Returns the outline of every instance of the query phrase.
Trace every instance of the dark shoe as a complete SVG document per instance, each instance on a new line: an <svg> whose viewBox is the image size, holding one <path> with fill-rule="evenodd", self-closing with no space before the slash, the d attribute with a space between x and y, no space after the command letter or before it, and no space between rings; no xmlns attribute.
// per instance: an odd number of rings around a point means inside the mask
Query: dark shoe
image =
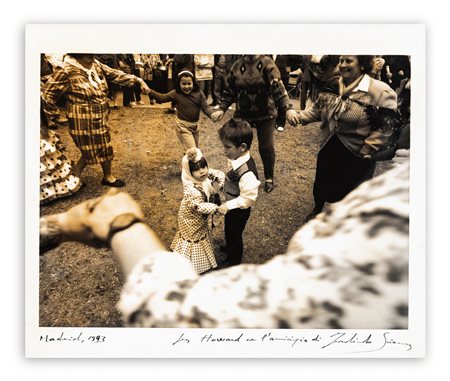
<svg viewBox="0 0 450 381"><path fill-rule="evenodd" d="M222 269L223 268L230 267L231 265L231 264L228 259L225 259L219 262L218 263L218 268Z"/></svg>
<svg viewBox="0 0 450 381"><path fill-rule="evenodd" d="M120 179L116 179L114 182L110 182L103 178L101 184L104 185L112 187L122 187L126 185L124 181Z"/></svg>
<svg viewBox="0 0 450 381"><path fill-rule="evenodd" d="M272 192L275 186L274 185L273 181L266 181L265 184L264 189L266 193L268 193Z"/></svg>
<svg viewBox="0 0 450 381"><path fill-rule="evenodd" d="M226 260L222 261L219 265L220 268L226 268L231 266L230 262Z"/></svg>
<svg viewBox="0 0 450 381"><path fill-rule="evenodd" d="M222 261L222 265L225 269L225 267L229 267L241 265L241 262L231 262L227 260L226 259L223 263Z"/></svg>

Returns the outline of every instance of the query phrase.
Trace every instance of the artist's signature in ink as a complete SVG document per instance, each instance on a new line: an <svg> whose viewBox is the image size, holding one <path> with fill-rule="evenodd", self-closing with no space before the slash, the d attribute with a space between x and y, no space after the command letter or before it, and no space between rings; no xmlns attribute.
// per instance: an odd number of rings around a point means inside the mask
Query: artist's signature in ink
<svg viewBox="0 0 450 381"><path fill-rule="evenodd" d="M354 344L358 344L367 345L367 349L362 350L353 352L353 353L374 352L382 350L382 349L392 345L404 347L405 351L410 351L412 348L412 344L393 338L392 334L388 332L384 332L381 337L381 345L379 339L373 337L373 334L369 334L366 336L362 336L355 333L351 334L338 332L328 337L332 340L325 341L327 342L322 347L322 349L333 346L336 346L342 344L348 345Z"/></svg>
<svg viewBox="0 0 450 381"><path fill-rule="evenodd" d="M395 338L395 334L389 332L379 333L370 333L364 334L358 333L338 332L328 335L314 334L310 336L307 335L283 334L268 332L261 335L252 336L243 332L236 333L232 335L217 335L213 333L209 333L196 337L190 336L186 333L182 333L176 340L172 342L172 346L194 343L204 344L213 343L232 343L239 344L252 342L265 344L270 343L283 343L287 344L292 348L299 345L309 345L315 348L319 345L320 350L324 351L333 348L341 347L343 349L347 350L351 348L351 353L377 352L389 347L395 346L409 352L412 348L412 344Z"/></svg>
<svg viewBox="0 0 450 381"><path fill-rule="evenodd" d="M48 334L44 335L40 335L39 342L54 343L69 342L78 343L106 343L106 336L102 335L87 335L82 332L74 335L72 334L68 334L63 331L55 335L50 335Z"/></svg>

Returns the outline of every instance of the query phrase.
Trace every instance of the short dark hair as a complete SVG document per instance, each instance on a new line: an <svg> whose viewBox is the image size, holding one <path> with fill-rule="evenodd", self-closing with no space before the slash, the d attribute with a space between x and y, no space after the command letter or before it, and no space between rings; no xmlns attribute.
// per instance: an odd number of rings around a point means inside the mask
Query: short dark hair
<svg viewBox="0 0 450 381"><path fill-rule="evenodd" d="M232 118L221 127L218 132L219 133L219 137L222 142L226 140L231 142L237 147L241 146L244 142L249 150L252 143L253 137L253 133L252 129L250 125L247 121L243 120L237 120Z"/></svg>
<svg viewBox="0 0 450 381"><path fill-rule="evenodd" d="M189 167L189 169L191 173L202 168L204 168L208 167L208 164L206 159L203 155L202 158L198 161L196 162L188 161Z"/></svg>
<svg viewBox="0 0 450 381"><path fill-rule="evenodd" d="M179 73L176 79L176 92L181 94L183 93L181 90L180 84L182 76L183 77L188 77L192 79L193 83L193 92L197 92L201 90L200 89L194 75L190 69L186 68L183 68Z"/></svg>
<svg viewBox="0 0 450 381"><path fill-rule="evenodd" d="M357 56L359 66L360 66L363 73L367 74L371 72L373 67L373 62L374 56L372 55L356 55L356 58Z"/></svg>

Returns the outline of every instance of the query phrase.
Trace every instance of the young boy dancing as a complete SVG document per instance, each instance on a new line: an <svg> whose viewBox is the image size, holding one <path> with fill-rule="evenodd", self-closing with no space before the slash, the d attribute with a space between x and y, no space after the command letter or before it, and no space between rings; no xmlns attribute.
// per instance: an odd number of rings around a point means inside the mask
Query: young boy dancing
<svg viewBox="0 0 450 381"><path fill-rule="evenodd" d="M228 165L224 188L225 198L226 202L219 207L218 212L225 215L225 229L226 251L227 257L223 265L228 266L238 265L242 262L243 250L243 240L242 235L250 215L251 209L257 199L260 182L258 178L255 162L251 157L249 152L253 138L253 132L249 123L243 120L237 120L231 119L219 129L219 137L224 148L225 155L228 159Z"/></svg>

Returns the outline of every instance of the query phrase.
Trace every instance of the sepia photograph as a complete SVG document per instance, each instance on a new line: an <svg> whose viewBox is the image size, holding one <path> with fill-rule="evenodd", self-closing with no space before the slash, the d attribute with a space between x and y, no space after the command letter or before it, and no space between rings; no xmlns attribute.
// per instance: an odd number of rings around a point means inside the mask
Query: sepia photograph
<svg viewBox="0 0 450 381"><path fill-rule="evenodd" d="M343 356L421 356L423 345L423 300L413 300L424 287L420 224L424 201L419 187L423 179L423 132L418 123L424 118L423 85L424 46L396 49L382 43L380 34L361 48L372 28L359 28L359 36L345 45L329 43L327 26L307 26L308 31L315 30L316 51L309 46L286 49L263 39L254 45L255 32L245 35L246 26L230 25L227 30L245 37L237 49L231 44L178 46L169 38L146 48L137 42L114 45L108 38L93 44L72 41L73 27L28 25L27 36L31 40L27 55L31 58L27 72L33 83L27 90L27 113L32 113L33 137L28 139L27 159L38 165L27 166L27 203L38 214L28 226L39 235L27 248L37 256L26 264L31 284L39 287L27 295L34 308L29 318L38 335L29 340L29 353L38 356L44 345L64 344L115 341L110 353L125 355L119 343L155 334L162 343L161 356L192 356L195 351L228 357L228 347L209 349L212 343L238 344L245 357L267 356L271 346L285 345L275 357ZM401 40L411 33L423 39L421 26L391 26ZM207 26L183 26L182 32L196 34ZM135 26L156 33L174 26ZM158 348L146 349L141 355L154 358ZM226 25L210 29L217 36ZM270 26L274 31L283 33L283 26ZM120 25L133 35L133 26ZM136 357L136 348L124 357ZM65 31L56 39L55 30ZM54 42L43 38L54 34Z"/></svg>

